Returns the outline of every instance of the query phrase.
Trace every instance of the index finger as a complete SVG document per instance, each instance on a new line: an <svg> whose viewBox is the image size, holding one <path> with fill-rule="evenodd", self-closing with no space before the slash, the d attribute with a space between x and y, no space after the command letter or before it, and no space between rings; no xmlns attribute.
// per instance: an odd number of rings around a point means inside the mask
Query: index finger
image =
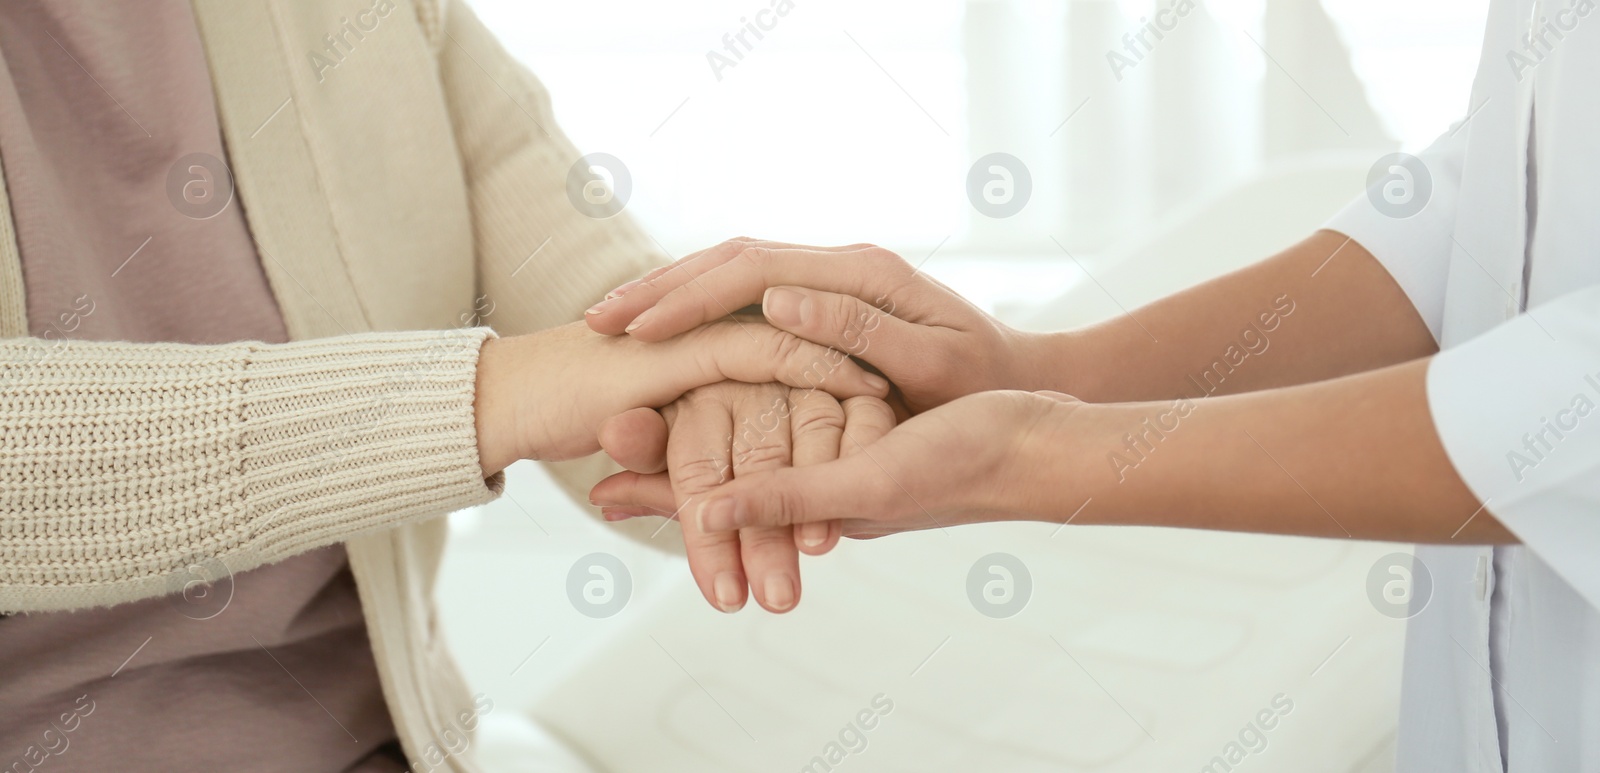
<svg viewBox="0 0 1600 773"><path fill-rule="evenodd" d="M825 252L855 251L870 246L862 244L833 247L813 247L785 242L738 237L700 251L694 252L667 265L656 268L641 278L618 287L585 313L585 321L593 331L606 335L620 335L638 314L654 305L661 297L681 286L692 283L698 276L737 257L743 250L754 247L772 249L803 249Z"/></svg>
<svg viewBox="0 0 1600 773"><path fill-rule="evenodd" d="M701 494L731 479L732 463L728 439L732 432L732 418L725 406L712 400L690 397L668 412L667 421L671 427L667 450L668 474L680 511ZM716 607L727 613L736 612L745 605L747 580L743 566L738 532L708 532L701 529L700 524L685 522L680 519L690 570L703 596Z"/></svg>
<svg viewBox="0 0 1600 773"><path fill-rule="evenodd" d="M854 296L870 303L878 303L917 278L914 268L892 252L866 244L840 248L819 248L747 244L737 248L705 253L590 309L586 316L590 327L609 334L619 329L643 341L660 341L760 301L767 288L787 284Z"/></svg>

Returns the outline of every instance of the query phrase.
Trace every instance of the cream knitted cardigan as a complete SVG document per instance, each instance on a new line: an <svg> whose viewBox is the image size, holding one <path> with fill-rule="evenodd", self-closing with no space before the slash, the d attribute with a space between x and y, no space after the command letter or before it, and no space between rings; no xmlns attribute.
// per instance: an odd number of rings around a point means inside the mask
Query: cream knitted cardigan
<svg viewBox="0 0 1600 773"><path fill-rule="evenodd" d="M543 87L508 56L465 6L453 0L377 0L347 7L318 0L193 0L212 73L236 187L293 343L196 347L28 339L20 262L9 206L0 190L0 528L0 611L40 611L105 605L171 592L189 565L206 562L236 573L323 545L346 541L391 714L415 770L475 770L459 738L475 724L473 706L436 631L430 591L445 537L440 514L489 500L499 481L485 481L477 464L473 395L477 354L488 330L461 326L479 316L505 334L529 332L580 318L584 306L658 262L658 251L624 218L594 220L573 209L564 182L579 154L558 131ZM605 465L592 460L568 465L557 476L575 493L597 478ZM339 36L337 67L316 64L329 35Z"/></svg>

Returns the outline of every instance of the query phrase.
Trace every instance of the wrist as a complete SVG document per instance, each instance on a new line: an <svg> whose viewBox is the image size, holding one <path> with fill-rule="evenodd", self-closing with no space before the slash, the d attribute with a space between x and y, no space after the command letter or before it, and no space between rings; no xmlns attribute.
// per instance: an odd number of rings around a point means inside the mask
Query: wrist
<svg viewBox="0 0 1600 773"><path fill-rule="evenodd" d="M519 402L515 393L518 345L516 339L487 338L480 349L476 376L474 409L480 465L485 477L492 476L527 455L520 444L516 412Z"/></svg>
<svg viewBox="0 0 1600 773"><path fill-rule="evenodd" d="M1121 451L1122 437L1141 420L1139 406L1127 404L1099 404L1054 398L1039 419L1020 435L1015 452L1017 474L1007 488L1015 497L1008 504L1013 511L1033 520L1082 524L1114 522L1112 511L1121 502L1120 480L1114 456Z"/></svg>
<svg viewBox="0 0 1600 773"><path fill-rule="evenodd" d="M1082 332L1070 331L1041 333L1014 331L1010 377L1012 382L1001 387L1033 392L1044 391L1060 392L1080 399L1091 400L1087 395L1096 391L1090 380L1099 369L1088 363L1086 337Z"/></svg>

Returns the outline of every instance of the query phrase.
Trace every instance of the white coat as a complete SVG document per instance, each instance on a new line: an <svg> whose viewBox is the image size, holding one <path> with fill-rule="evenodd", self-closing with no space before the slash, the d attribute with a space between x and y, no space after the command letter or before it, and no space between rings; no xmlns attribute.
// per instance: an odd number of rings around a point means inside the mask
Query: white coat
<svg viewBox="0 0 1600 773"><path fill-rule="evenodd" d="M1493 0L1481 60L1464 119L1413 162L1351 204L1328 225L1372 251L1398 281L1443 347L1428 371L1428 401L1447 453L1469 487L1523 544L1511 547L1421 546L1416 555L1431 577L1430 597L1416 596L1406 644L1397 771L1600 771L1600 385L1600 11L1593 0Z"/></svg>

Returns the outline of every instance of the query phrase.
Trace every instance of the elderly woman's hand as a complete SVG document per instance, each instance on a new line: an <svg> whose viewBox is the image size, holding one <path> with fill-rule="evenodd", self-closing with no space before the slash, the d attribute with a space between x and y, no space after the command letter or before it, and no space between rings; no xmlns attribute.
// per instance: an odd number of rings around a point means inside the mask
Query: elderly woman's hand
<svg viewBox="0 0 1600 773"><path fill-rule="evenodd" d="M757 384L776 382L799 388L816 388L840 398L887 395L888 383L841 354L775 329L757 320L729 320L702 327L661 344L596 334L577 323L539 333L485 342L480 355L475 406L480 462L487 476L520 459L559 460L583 456L599 450L598 434L602 421L635 408L665 406L694 388L729 380Z"/></svg>
<svg viewBox="0 0 1600 773"><path fill-rule="evenodd" d="M636 410L609 420L601 429L600 442L612 457L630 470L602 481L590 495L611 520L644 515L670 516L692 510L700 495L730 480L791 466L802 467L833 461L877 440L894 425L894 414L882 400L860 396L840 402L822 391L794 389L776 384L760 386L726 383L696 389L662 411ZM682 527L691 570L705 598L721 611L734 612L745 604L747 586L764 609L778 613L794 608L800 597L799 552L820 556L838 543L839 527L837 521L815 521L800 527L756 527L744 530L709 533L686 521Z"/></svg>

